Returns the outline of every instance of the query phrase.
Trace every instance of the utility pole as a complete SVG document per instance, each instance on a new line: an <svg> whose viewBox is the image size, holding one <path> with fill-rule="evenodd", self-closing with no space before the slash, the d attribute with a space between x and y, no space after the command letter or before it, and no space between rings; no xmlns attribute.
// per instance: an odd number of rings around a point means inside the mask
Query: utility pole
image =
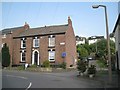
<svg viewBox="0 0 120 90"><path fill-rule="evenodd" d="M109 83L113 82L112 81L112 74L111 63L111 59L110 46L110 37L108 28L108 24L107 13L107 9L105 5L94 5L91 7L96 8L103 7L105 9L105 13L106 27L106 31L107 43L108 57L108 67L109 79Z"/></svg>

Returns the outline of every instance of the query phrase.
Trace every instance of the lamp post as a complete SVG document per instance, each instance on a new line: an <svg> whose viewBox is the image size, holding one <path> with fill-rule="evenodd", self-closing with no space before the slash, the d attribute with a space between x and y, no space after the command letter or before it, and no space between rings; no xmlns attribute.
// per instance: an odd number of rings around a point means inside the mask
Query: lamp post
<svg viewBox="0 0 120 90"><path fill-rule="evenodd" d="M108 24L107 13L107 9L105 5L93 5L92 7L95 9L101 7L103 7L105 10L105 14L106 26L106 30L107 42L108 56L108 68L109 72L108 70L109 74L109 81L111 84L112 80L112 75L111 64L111 60L110 47L110 38L108 28Z"/></svg>

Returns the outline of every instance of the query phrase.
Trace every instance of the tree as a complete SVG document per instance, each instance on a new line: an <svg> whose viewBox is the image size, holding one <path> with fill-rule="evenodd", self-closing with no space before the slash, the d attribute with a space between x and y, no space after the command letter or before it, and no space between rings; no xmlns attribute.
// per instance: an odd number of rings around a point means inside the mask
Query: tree
<svg viewBox="0 0 120 90"><path fill-rule="evenodd" d="M89 45L90 53L92 53L96 51L95 48L95 44L91 44Z"/></svg>
<svg viewBox="0 0 120 90"><path fill-rule="evenodd" d="M2 66L4 67L8 67L10 64L10 57L9 48L6 43L3 45L2 52Z"/></svg>
<svg viewBox="0 0 120 90"><path fill-rule="evenodd" d="M84 73L86 70L86 63L82 60L78 60L77 64L77 68L79 72L80 73Z"/></svg>
<svg viewBox="0 0 120 90"><path fill-rule="evenodd" d="M97 53L98 57L102 57L102 56L106 57L107 55L108 50L107 49L107 40L105 39L103 39L97 42L97 48L98 52ZM115 44L111 39L110 41L110 45L111 55L115 53Z"/></svg>
<svg viewBox="0 0 120 90"><path fill-rule="evenodd" d="M77 52L78 52L81 59L87 57L88 56L88 52L86 48L85 49L83 45L77 45Z"/></svg>
<svg viewBox="0 0 120 90"><path fill-rule="evenodd" d="M87 51L89 55L91 51L89 45L90 44L83 44L83 46Z"/></svg>
<svg viewBox="0 0 120 90"><path fill-rule="evenodd" d="M86 44L80 45L81 44L77 45L77 52L78 52L81 59L84 59L82 58L89 56L87 55L95 56L96 59L101 60L101 59L106 61L107 55L107 40L105 39L100 39L102 40L98 40L97 42L90 45ZM114 41L110 40L110 46L111 54L111 58L115 53L115 45ZM96 51L97 48L97 53Z"/></svg>

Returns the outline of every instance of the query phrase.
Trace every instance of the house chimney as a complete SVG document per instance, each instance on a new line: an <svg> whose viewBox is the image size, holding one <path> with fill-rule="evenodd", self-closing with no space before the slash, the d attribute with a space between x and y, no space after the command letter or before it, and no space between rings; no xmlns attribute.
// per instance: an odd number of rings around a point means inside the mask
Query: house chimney
<svg viewBox="0 0 120 90"><path fill-rule="evenodd" d="M25 22L24 29L27 30L29 29L29 24L26 23L28 22Z"/></svg>
<svg viewBox="0 0 120 90"><path fill-rule="evenodd" d="M72 22L70 18L70 16L68 16L68 25L72 26Z"/></svg>

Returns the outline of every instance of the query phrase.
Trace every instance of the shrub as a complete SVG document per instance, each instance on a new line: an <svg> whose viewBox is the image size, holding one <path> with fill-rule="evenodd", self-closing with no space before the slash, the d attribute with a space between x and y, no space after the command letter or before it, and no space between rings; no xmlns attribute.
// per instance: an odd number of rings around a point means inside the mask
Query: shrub
<svg viewBox="0 0 120 90"><path fill-rule="evenodd" d="M2 66L4 67L8 67L10 64L10 57L9 48L6 43L5 43L2 49Z"/></svg>
<svg viewBox="0 0 120 90"><path fill-rule="evenodd" d="M60 64L60 68L66 69L66 63L64 62Z"/></svg>
<svg viewBox="0 0 120 90"><path fill-rule="evenodd" d="M36 65L31 65L30 68L36 68L38 66Z"/></svg>
<svg viewBox="0 0 120 90"><path fill-rule="evenodd" d="M97 61L97 63L100 68L104 68L107 67L107 61L103 59L101 59Z"/></svg>
<svg viewBox="0 0 120 90"><path fill-rule="evenodd" d="M95 65L91 65L88 69L88 74L90 75L91 74L95 74L96 72L96 70Z"/></svg>
<svg viewBox="0 0 120 90"><path fill-rule="evenodd" d="M43 62L43 67L50 67L50 63L49 60L47 60Z"/></svg>
<svg viewBox="0 0 120 90"><path fill-rule="evenodd" d="M21 66L17 66L17 69L20 70L24 70L25 69L23 65Z"/></svg>
<svg viewBox="0 0 120 90"><path fill-rule="evenodd" d="M86 63L81 60L78 60L77 65L78 72L79 71L82 73L86 71Z"/></svg>

